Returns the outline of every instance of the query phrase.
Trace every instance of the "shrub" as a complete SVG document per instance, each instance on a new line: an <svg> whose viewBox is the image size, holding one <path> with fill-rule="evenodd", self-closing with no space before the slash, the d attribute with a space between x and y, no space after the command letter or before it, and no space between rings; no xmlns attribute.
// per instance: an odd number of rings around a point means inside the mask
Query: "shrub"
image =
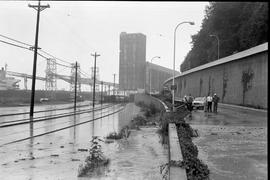
<svg viewBox="0 0 270 180"><path fill-rule="evenodd" d="M149 106L150 112L153 116L155 114L159 111L158 110L154 104L152 102Z"/></svg>
<svg viewBox="0 0 270 180"><path fill-rule="evenodd" d="M111 133L105 138L110 139L117 139L115 140L120 139L122 138L122 134L120 133L113 132Z"/></svg>
<svg viewBox="0 0 270 180"><path fill-rule="evenodd" d="M89 150L89 156L87 156L87 157L84 164L79 165L78 173L78 177L83 177L89 175L89 173L93 172L95 169L101 166L107 166L109 163L109 159L105 158L101 148L101 145L99 144L102 140L97 137L98 136L93 136L92 140L89 142L91 142L91 146Z"/></svg>
<svg viewBox="0 0 270 180"><path fill-rule="evenodd" d="M132 122L136 125L146 125L146 120L143 116L137 115L138 116L134 117Z"/></svg>
<svg viewBox="0 0 270 180"><path fill-rule="evenodd" d="M190 125L183 121L176 124L177 126L177 131L180 144L183 155L183 160L180 164L180 166L186 169L187 175L187 179L190 180L208 180L210 172L207 166L202 161L197 158L198 154L198 150L196 146L194 145L192 141L192 137L194 137L194 132Z"/></svg>

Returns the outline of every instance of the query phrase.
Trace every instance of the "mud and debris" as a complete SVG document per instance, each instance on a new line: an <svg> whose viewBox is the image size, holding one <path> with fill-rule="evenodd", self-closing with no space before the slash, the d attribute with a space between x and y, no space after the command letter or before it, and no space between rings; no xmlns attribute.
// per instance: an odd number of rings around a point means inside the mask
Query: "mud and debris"
<svg viewBox="0 0 270 180"><path fill-rule="evenodd" d="M79 149L78 150L78 151L83 152L87 152L88 150L89 149L81 148Z"/></svg>
<svg viewBox="0 0 270 180"><path fill-rule="evenodd" d="M53 155L49 155L52 157L59 157L59 154L51 154Z"/></svg>
<svg viewBox="0 0 270 180"><path fill-rule="evenodd" d="M197 145L199 152L199 158L206 162L210 170L210 179L217 179L221 180L234 179L238 180L257 179L267 179L267 126L266 128L267 120L265 113L243 111L226 108L227 109L221 109L220 113L208 115L203 112L198 111L193 113L192 121L189 122L193 128L199 129L200 136L192 141Z"/></svg>
<svg viewBox="0 0 270 180"><path fill-rule="evenodd" d="M73 159L72 157L71 161L80 161L80 159Z"/></svg>

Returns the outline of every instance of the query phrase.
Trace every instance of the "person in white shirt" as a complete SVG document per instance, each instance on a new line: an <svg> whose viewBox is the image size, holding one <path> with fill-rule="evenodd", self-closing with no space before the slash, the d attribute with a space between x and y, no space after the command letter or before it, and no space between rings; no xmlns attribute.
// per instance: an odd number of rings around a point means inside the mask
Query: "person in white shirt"
<svg viewBox="0 0 270 180"><path fill-rule="evenodd" d="M207 108L207 112L212 112L212 101L213 99L211 95L210 97L210 93L207 97L207 101L208 107Z"/></svg>

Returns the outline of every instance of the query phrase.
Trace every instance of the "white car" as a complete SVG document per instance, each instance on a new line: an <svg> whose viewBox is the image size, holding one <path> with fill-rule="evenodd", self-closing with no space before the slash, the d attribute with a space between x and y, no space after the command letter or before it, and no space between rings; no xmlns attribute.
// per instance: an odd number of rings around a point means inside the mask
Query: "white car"
<svg viewBox="0 0 270 180"><path fill-rule="evenodd" d="M204 109L205 101L206 100L205 97L196 97L193 101L192 103L193 109Z"/></svg>
<svg viewBox="0 0 270 180"><path fill-rule="evenodd" d="M40 100L41 104L42 102L46 102L50 100L47 98L41 98Z"/></svg>

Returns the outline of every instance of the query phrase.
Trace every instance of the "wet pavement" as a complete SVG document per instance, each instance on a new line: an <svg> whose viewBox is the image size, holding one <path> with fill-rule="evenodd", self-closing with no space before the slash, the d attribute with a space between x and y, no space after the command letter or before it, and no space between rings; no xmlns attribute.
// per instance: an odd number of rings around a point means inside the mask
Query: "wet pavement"
<svg viewBox="0 0 270 180"><path fill-rule="evenodd" d="M124 110L100 119L70 128L12 144L4 145L0 147L0 179L16 180L41 179L129 179L148 179L150 180L161 179L161 175L158 167L168 161L168 153L166 148L161 145L159 137L156 133L157 128L142 128L140 131L132 130L129 139L115 140L110 143L102 143L102 149L106 157L111 160L107 169L98 176L89 178L77 178L78 168L84 161L88 155L88 152L83 150L90 148L90 141L92 136L106 137L109 133L118 131L129 123L134 116L141 110L138 107L131 103L125 106L125 108L121 105L116 105L96 112L67 117L60 119L41 122L33 125L32 130L29 125L16 126L3 131L4 127L0 132L0 145L19 138L32 136L38 134L51 131L59 128L65 126L73 125L106 115L124 108Z"/></svg>
<svg viewBox="0 0 270 180"><path fill-rule="evenodd" d="M230 179L237 180L266 180L268 175L267 170L267 112L256 111L245 109L226 106L220 106L218 114L212 113L206 113L202 111L193 111L191 118L186 118L186 121L191 124L192 128L197 129L199 134L199 137L193 139L194 144L197 145L199 152L198 158L208 165L210 172L210 180L226 180Z"/></svg>
<svg viewBox="0 0 270 180"><path fill-rule="evenodd" d="M35 104L34 111L51 110L49 109L64 108L73 107L74 105L74 103L54 104L56 105L49 104L43 103L45 104L40 103L39 104ZM24 105L26 106L9 107L0 107L0 115L5 114L18 113L22 113L29 112L30 110L30 105ZM91 105L92 101L85 101L81 102L77 102L77 106L86 105ZM36 115L35 113L34 115Z"/></svg>

